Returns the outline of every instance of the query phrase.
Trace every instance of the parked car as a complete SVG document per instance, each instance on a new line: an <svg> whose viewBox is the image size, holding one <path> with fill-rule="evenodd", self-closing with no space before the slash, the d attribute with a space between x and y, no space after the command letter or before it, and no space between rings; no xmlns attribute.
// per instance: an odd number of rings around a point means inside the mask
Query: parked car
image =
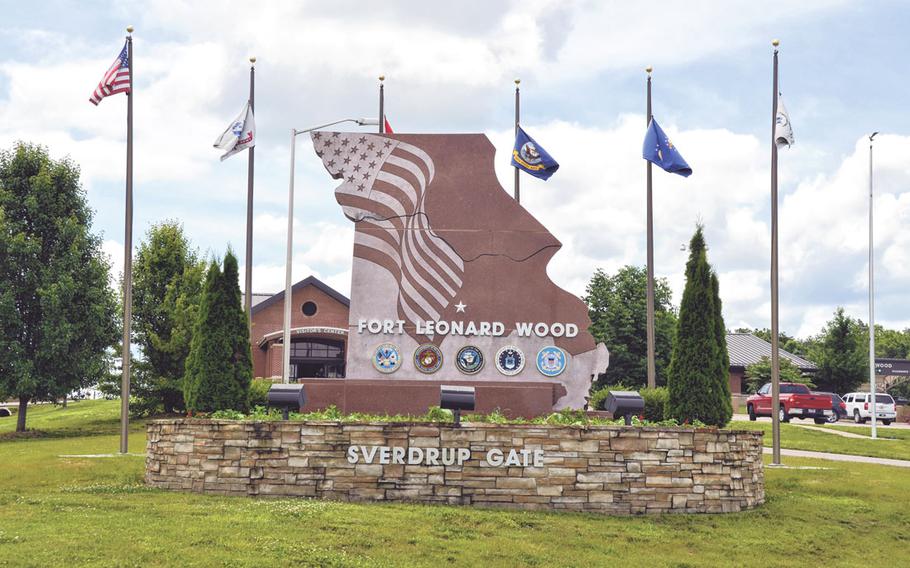
<svg viewBox="0 0 910 568"><path fill-rule="evenodd" d="M859 424L864 423L873 416L870 408L871 400L871 393L858 392L848 393L844 398L848 415L853 417L854 421ZM881 420L882 424L886 426L896 419L896 414L895 401L890 395L882 393L876 393L875 412L875 416L877 420Z"/></svg>
<svg viewBox="0 0 910 568"><path fill-rule="evenodd" d="M833 414L831 397L826 395L813 394L806 385L797 383L780 383L778 416L781 422L789 422L791 418L812 419L818 424L823 424L829 421L829 417ZM750 421L755 421L758 416L772 416L772 406L771 383L765 383L757 393L747 398L747 410Z"/></svg>
<svg viewBox="0 0 910 568"><path fill-rule="evenodd" d="M834 423L842 418L846 418L848 414L846 410L846 404L842 398L835 393L813 391L813 394L828 396L831 398L831 403L832 415L828 417L828 423Z"/></svg>

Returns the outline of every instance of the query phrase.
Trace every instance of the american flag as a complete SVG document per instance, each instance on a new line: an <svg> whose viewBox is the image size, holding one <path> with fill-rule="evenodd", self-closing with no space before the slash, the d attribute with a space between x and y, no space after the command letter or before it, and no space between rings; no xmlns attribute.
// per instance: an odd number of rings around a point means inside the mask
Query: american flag
<svg viewBox="0 0 910 568"><path fill-rule="evenodd" d="M354 244L354 256L382 267L396 279L399 285L398 316L413 325L418 321L437 320L462 288L465 268L463 260L451 246L434 232L426 211L426 199L435 175L435 165L431 157L422 149L394 138L367 134L316 131L311 135L317 153L332 177L344 181L334 192L346 216L358 224Z"/></svg>
<svg viewBox="0 0 910 568"><path fill-rule="evenodd" d="M120 53L97 86L90 98L90 102L97 106L102 99L107 96L123 92L129 94L131 80L130 71L130 64L128 52L128 42L126 42Z"/></svg>

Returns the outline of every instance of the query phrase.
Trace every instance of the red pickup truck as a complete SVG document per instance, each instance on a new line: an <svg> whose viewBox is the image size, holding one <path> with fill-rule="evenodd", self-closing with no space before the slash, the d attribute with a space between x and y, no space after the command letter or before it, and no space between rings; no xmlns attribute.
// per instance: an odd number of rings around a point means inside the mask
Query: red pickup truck
<svg viewBox="0 0 910 568"><path fill-rule="evenodd" d="M780 383L779 407L778 411L780 421L789 422L791 418L814 419L816 424L824 424L832 413L831 397L812 394L808 386L797 383ZM755 421L758 416L771 416L772 409L771 384L766 382L758 392L747 399L747 410L750 421Z"/></svg>

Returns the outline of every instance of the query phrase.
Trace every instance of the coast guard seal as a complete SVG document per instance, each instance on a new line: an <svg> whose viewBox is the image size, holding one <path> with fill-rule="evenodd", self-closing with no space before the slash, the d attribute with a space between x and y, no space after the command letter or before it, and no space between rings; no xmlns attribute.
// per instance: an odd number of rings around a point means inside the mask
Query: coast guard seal
<svg viewBox="0 0 910 568"><path fill-rule="evenodd" d="M433 374L441 368L443 361L443 355L439 348L432 344L423 344L416 349L414 355L414 363L416 368L421 372L427 374Z"/></svg>
<svg viewBox="0 0 910 568"><path fill-rule="evenodd" d="M536 361L537 368L540 373L548 377L555 377L561 374L565 369L567 365L567 356L564 350L555 346L546 346L539 351Z"/></svg>
<svg viewBox="0 0 910 568"><path fill-rule="evenodd" d="M455 363L459 371L465 374L470 375L476 374L483 368L485 361L483 354L478 347L469 345L461 348L457 353Z"/></svg>
<svg viewBox="0 0 910 568"><path fill-rule="evenodd" d="M501 348L497 353L495 361L497 370L501 373L507 376L514 376L521 372L525 364L525 358L523 352L516 346L511 345Z"/></svg>
<svg viewBox="0 0 910 568"><path fill-rule="evenodd" d="M389 374L395 372L401 365L401 358L399 349L396 345L389 343L383 343L377 347L372 358L372 364L380 373Z"/></svg>

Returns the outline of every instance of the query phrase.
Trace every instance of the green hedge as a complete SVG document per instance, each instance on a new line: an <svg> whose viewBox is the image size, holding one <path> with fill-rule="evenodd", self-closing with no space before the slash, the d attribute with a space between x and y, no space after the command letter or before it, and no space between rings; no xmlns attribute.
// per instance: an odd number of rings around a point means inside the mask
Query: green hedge
<svg viewBox="0 0 910 568"><path fill-rule="evenodd" d="M249 393L249 408L253 408L257 406L267 406L267 395L270 388L273 383L271 380L262 378L256 378L251 382Z"/></svg>
<svg viewBox="0 0 910 568"><path fill-rule="evenodd" d="M589 407L593 410L604 410L604 404L610 390L637 391L643 397L645 407L643 413L644 420L655 422L659 422L666 419L666 405L669 398L668 388L664 387L658 387L651 389L647 388L637 389L620 385L609 385L595 391L589 396Z"/></svg>
<svg viewBox="0 0 910 568"><path fill-rule="evenodd" d="M642 388L639 392L644 400L644 410L643 415L645 420L649 421L658 422L663 421L667 419L666 406L669 399L669 390L665 387L656 387L654 388Z"/></svg>

